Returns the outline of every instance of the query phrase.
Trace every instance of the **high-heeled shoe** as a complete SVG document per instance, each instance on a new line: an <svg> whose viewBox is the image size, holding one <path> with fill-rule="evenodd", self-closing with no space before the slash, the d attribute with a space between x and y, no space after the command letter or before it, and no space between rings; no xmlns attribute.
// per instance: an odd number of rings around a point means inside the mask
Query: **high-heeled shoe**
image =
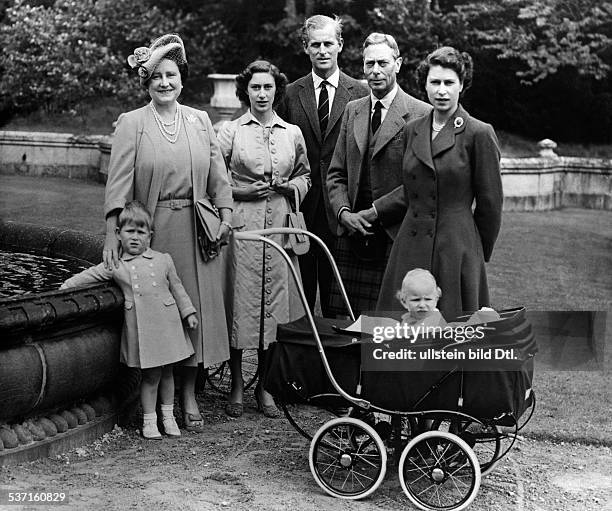
<svg viewBox="0 0 612 511"><path fill-rule="evenodd" d="M275 404L271 405L266 405L262 404L260 399L259 392L259 387L255 391L255 397L257 405L257 410L263 413L264 416L268 418L278 418L281 414L279 410Z"/></svg>
<svg viewBox="0 0 612 511"><path fill-rule="evenodd" d="M225 406L225 413L230 417L237 418L242 416L243 414L243 403L232 403L228 402Z"/></svg>

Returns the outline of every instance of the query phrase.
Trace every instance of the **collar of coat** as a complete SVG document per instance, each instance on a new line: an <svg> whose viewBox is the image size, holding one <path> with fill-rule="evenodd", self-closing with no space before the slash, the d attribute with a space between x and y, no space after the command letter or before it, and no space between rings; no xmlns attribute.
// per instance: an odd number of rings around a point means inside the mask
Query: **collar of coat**
<svg viewBox="0 0 612 511"><path fill-rule="evenodd" d="M149 246L142 254L134 255L126 254L122 254L121 259L121 260L125 261L129 261L141 256L151 260L154 256L154 252Z"/></svg>
<svg viewBox="0 0 612 511"><path fill-rule="evenodd" d="M240 117L238 121L240 125L247 125L253 123L261 125L261 122L255 118L255 117L249 110ZM288 123L283 120L273 111L273 116L270 127L273 127L277 126L285 129L288 127Z"/></svg>
<svg viewBox="0 0 612 511"><path fill-rule="evenodd" d="M412 149L414 153L419 159L433 170L435 170L433 159L437 156L455 145L456 137L465 130L467 124L470 116L460 104L455 112L449 119L433 141L431 139L431 134L433 115L433 111L428 115L417 119L414 123L414 131L415 135L412 142Z"/></svg>

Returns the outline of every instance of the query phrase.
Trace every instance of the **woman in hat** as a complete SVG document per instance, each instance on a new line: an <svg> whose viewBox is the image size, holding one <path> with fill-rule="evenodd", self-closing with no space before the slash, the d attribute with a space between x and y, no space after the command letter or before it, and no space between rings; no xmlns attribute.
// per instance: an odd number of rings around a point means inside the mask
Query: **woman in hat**
<svg viewBox="0 0 612 511"><path fill-rule="evenodd" d="M219 245L226 243L231 230L232 195L225 165L209 117L205 112L182 105L178 100L189 71L183 42L178 35L168 34L159 38L149 47L139 47L128 58L128 64L137 71L141 86L147 90L151 100L146 106L123 114L118 119L110 158L104 208L107 230L103 259L106 266L117 265L121 256L115 234L118 215L128 201L135 199L144 203L152 214L156 230L151 245L157 251L170 254L185 288L195 307L200 326L189 332L195 353L183 363L181 399L185 428L190 431L203 431L203 422L195 397L195 386L198 364L207 367L229 359L228 336L223 298L221 292L223 264L218 257L205 263L199 252L196 233L194 202L207 195L218 209L222 221L216 237ZM139 284L134 283L136 293ZM133 274L133 281L139 277Z"/></svg>

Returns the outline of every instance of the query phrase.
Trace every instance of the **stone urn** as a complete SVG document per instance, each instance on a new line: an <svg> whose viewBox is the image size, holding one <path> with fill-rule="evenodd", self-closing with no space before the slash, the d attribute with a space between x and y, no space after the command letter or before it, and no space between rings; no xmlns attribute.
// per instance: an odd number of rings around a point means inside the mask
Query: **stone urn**
<svg viewBox="0 0 612 511"><path fill-rule="evenodd" d="M215 109L219 116L219 120L213 126L218 133L220 127L227 121L231 120L235 112L242 106L236 95L235 74L209 74L208 78L212 80L214 88L214 92L211 101L211 107Z"/></svg>

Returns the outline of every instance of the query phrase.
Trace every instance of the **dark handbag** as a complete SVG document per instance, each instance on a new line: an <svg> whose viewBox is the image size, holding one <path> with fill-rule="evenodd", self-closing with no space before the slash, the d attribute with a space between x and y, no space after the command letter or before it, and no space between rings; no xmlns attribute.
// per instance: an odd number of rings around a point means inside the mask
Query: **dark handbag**
<svg viewBox="0 0 612 511"><path fill-rule="evenodd" d="M310 241L308 236L300 233L301 234L289 234L284 248L289 252L291 252L296 255L304 255L309 251L310 245ZM286 227L307 230L305 220L302 212L299 211L299 194L297 188L293 187L294 189L295 212L291 212L287 214Z"/></svg>
<svg viewBox="0 0 612 511"><path fill-rule="evenodd" d="M216 240L216 237L220 227L221 221L216 207L211 202L207 197L195 201L196 217L196 225L198 244L204 262L208 262L218 256L220 251L220 247Z"/></svg>

